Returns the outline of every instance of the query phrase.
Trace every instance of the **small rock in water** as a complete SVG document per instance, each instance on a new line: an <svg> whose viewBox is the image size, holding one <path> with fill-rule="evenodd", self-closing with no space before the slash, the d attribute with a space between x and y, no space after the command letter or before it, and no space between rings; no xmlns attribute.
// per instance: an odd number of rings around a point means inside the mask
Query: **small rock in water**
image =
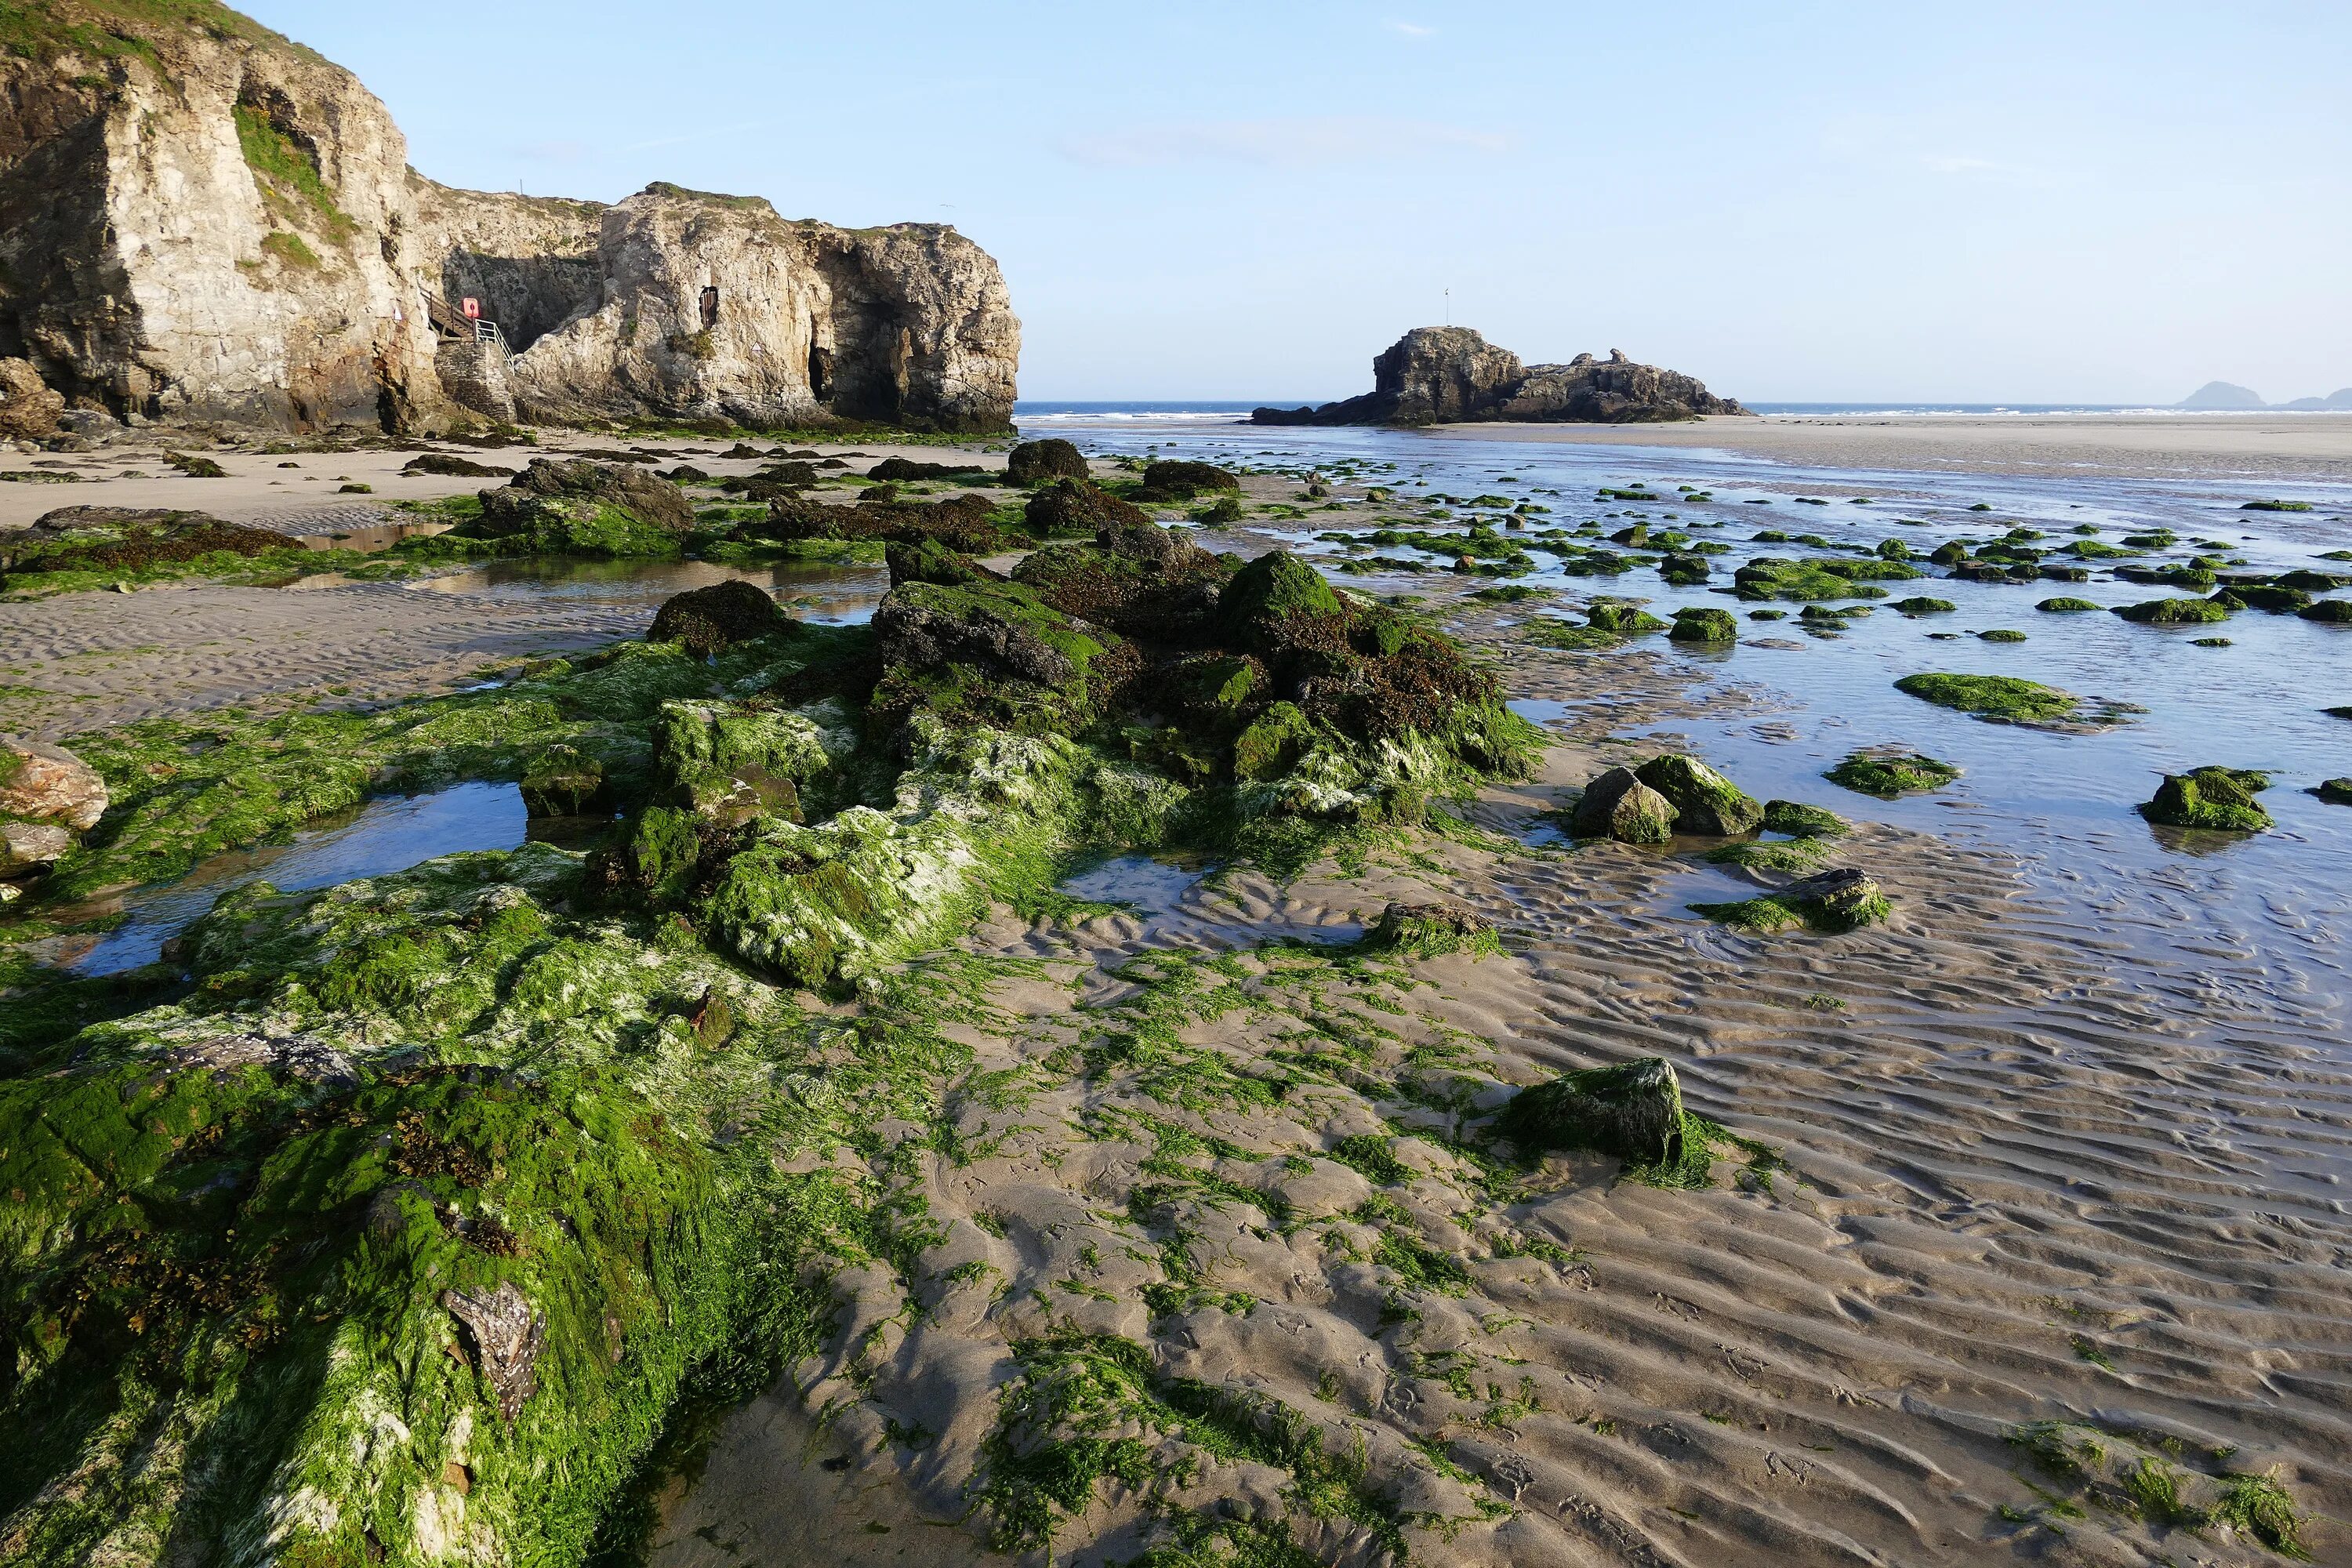
<svg viewBox="0 0 2352 1568"><path fill-rule="evenodd" d="M2272 819L2255 799L2255 795L2270 786L2266 773L2207 765L2179 775L2165 775L2153 798L2136 808L2149 821L2159 825L2224 831L2258 832L2272 826Z"/></svg>
<svg viewBox="0 0 2352 1568"><path fill-rule="evenodd" d="M2352 777L2330 778L2307 791L2323 801L2333 804L2352 805Z"/></svg>
<svg viewBox="0 0 2352 1568"><path fill-rule="evenodd" d="M1670 754L1654 758L1643 764L1634 776L1671 804L1674 826L1684 832L1727 837L1754 831L1762 822L1765 808L1718 773L1693 757Z"/></svg>

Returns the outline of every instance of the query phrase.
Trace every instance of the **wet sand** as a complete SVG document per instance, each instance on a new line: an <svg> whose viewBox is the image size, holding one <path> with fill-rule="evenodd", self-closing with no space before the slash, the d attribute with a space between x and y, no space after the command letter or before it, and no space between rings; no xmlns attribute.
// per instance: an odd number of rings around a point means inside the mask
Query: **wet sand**
<svg viewBox="0 0 2352 1568"><path fill-rule="evenodd" d="M1721 449L1803 467L2057 476L2345 479L2352 477L2352 415L2317 413L2272 415L1877 416L1709 417L1684 424L1619 426L1477 424L1438 426L1427 433L1439 439Z"/></svg>

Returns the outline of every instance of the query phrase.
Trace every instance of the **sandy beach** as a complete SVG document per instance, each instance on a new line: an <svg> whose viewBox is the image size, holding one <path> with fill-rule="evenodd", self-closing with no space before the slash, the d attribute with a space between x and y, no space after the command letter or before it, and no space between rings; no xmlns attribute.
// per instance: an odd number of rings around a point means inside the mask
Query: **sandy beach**
<svg viewBox="0 0 2352 1568"><path fill-rule="evenodd" d="M1493 422L1433 427L1427 434L1444 439L1729 450L1801 467L2055 476L2179 478L2291 481L2352 478L2352 414L2154 414L2063 416L1946 416L1942 415L1716 416L1666 425L1524 425Z"/></svg>

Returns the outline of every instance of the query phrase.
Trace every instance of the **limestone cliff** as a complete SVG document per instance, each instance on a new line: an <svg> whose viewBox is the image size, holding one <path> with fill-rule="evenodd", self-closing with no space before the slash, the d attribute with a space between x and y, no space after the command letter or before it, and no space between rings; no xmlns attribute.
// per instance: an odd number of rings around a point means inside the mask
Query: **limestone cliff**
<svg viewBox="0 0 2352 1568"><path fill-rule="evenodd" d="M1474 329L1444 327L1413 329L1374 360L1375 391L1360 396L1313 408L1255 410L1253 421L1264 425L1414 425L1486 421L1615 423L1675 421L1707 415L1744 415L1738 402L1714 395L1698 381L1678 372L1632 363L1617 351L1605 362L1585 353L1566 364L1523 365L1516 355L1488 343Z"/></svg>
<svg viewBox="0 0 2352 1568"><path fill-rule="evenodd" d="M522 417L646 416L717 418L761 426L866 422L948 430L995 430L1010 426L1020 330L996 264L974 244L944 226L908 224L857 231L780 217L765 200L708 195L659 184L608 209L448 191L420 182L419 209L451 298L478 297L515 353L503 367L509 394Z"/></svg>
<svg viewBox="0 0 2352 1568"><path fill-rule="evenodd" d="M758 199L704 196L660 184L617 205L453 191L415 176L391 114L352 74L211 0L32 0L0 7L0 360L24 357L67 401L134 419L206 419L292 429L360 421L391 429L429 427L457 415L721 418L753 424L891 423L941 429L996 429L1010 424L1019 329L993 260L950 228L918 224L859 231L782 219ZM475 297L509 349L479 344L454 302Z"/></svg>

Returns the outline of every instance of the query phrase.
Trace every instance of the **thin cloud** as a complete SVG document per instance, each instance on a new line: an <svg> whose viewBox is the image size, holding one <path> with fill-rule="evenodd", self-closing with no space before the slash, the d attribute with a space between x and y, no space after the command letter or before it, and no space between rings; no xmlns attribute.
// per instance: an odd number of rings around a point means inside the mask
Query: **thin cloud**
<svg viewBox="0 0 2352 1568"><path fill-rule="evenodd" d="M1432 37L1438 31L1435 27L1391 18L1382 25L1389 30L1405 37L1419 38Z"/></svg>
<svg viewBox="0 0 2352 1568"><path fill-rule="evenodd" d="M1511 137L1433 122L1377 117L1317 117L1147 124L1104 133L1064 138L1059 146L1064 154L1080 163L1110 167L1138 167L1209 162L1290 166L1353 162L1393 162L1448 154L1495 155L1510 150Z"/></svg>
<svg viewBox="0 0 2352 1568"><path fill-rule="evenodd" d="M1930 155L1921 158L1922 164L1932 173L1990 184L2044 189L2061 183L2055 174L2044 169L2004 163L1974 155Z"/></svg>

